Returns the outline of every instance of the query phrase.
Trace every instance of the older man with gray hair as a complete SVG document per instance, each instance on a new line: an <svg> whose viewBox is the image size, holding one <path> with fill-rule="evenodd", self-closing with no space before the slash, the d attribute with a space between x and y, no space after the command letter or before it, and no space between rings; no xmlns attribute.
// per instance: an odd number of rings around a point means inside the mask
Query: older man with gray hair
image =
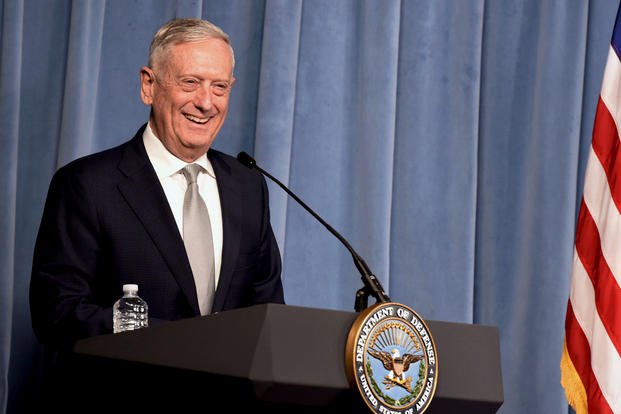
<svg viewBox="0 0 621 414"><path fill-rule="evenodd" d="M76 160L58 170L52 179L35 247L30 295L33 326L39 341L56 349L67 349L76 339L112 332L112 305L122 295L123 284L138 284L140 296L148 303L150 320L178 320L268 302L284 303L280 256L270 223L267 186L260 174L243 166L233 158L210 148L226 118L233 84L234 54L227 34L210 22L197 19L175 19L163 26L155 35L151 45L148 65L140 70L141 100L151 108L149 122L142 126L131 140L117 147Z"/></svg>

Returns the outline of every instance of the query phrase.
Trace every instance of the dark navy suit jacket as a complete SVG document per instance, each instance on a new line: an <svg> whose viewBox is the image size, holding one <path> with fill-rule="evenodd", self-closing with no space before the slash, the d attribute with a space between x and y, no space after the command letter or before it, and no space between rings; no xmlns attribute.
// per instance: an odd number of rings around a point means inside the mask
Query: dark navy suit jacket
<svg viewBox="0 0 621 414"><path fill-rule="evenodd" d="M58 170L51 182L35 248L30 289L31 313L34 331L41 342L58 346L69 345L79 338L112 332L112 305L122 294L122 284L138 283L140 296L148 302L150 319L171 320L200 316L193 278L181 236L160 183L146 153L142 140L143 126L131 140L117 147L79 159ZM248 169L232 157L210 149L208 155L216 176L222 210L223 232L222 265L213 306L215 312L267 302L284 302L279 251L270 225L267 188L264 179L257 171Z"/></svg>

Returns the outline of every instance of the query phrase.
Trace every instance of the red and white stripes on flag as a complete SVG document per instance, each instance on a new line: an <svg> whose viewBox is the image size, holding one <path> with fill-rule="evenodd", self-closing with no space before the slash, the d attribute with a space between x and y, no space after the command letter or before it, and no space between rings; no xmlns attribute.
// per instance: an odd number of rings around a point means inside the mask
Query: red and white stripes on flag
<svg viewBox="0 0 621 414"><path fill-rule="evenodd" d="M561 362L561 381L568 400L577 413L621 413L621 140L621 62L620 58L621 34L621 21L618 13L613 34L595 118L591 147L586 171L583 196L576 231L572 279L565 325L565 340Z"/></svg>

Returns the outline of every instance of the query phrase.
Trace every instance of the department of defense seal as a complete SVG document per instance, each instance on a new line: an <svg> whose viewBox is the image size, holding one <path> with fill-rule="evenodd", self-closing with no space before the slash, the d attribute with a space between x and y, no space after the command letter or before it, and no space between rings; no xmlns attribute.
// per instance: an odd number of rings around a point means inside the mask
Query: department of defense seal
<svg viewBox="0 0 621 414"><path fill-rule="evenodd" d="M387 302L377 304L362 312L350 329L346 347L346 369L350 384L358 390L365 402L373 412L380 414L422 414L428 407L435 393L437 382L437 355L434 341L424 321L410 308L399 303Z"/></svg>

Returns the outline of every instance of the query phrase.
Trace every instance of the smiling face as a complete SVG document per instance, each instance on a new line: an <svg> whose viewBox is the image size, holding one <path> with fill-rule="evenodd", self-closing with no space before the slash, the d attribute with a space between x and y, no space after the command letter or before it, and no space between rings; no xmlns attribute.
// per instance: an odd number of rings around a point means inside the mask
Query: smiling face
<svg viewBox="0 0 621 414"><path fill-rule="evenodd" d="M171 45L155 63L153 68L143 67L141 71L141 98L144 103L152 106L150 122L154 133L171 153L187 162L192 162L202 155L206 153L223 124L227 114L230 92L234 79L232 75L233 64L230 46L224 41L217 38L207 38L202 40Z"/></svg>

